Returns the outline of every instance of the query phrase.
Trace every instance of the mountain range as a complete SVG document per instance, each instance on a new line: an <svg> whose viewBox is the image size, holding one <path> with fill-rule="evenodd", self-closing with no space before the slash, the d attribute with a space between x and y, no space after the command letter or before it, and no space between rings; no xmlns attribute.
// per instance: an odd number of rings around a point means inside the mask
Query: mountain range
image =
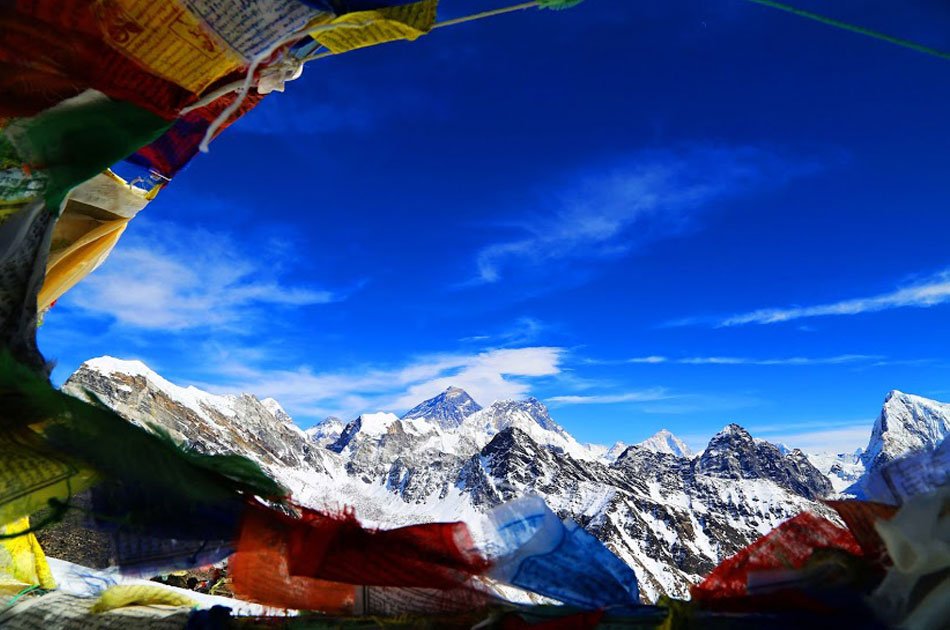
<svg viewBox="0 0 950 630"><path fill-rule="evenodd" d="M502 502L530 493L539 494L560 517L570 516L602 541L635 570L646 602L665 594L685 598L689 588L719 562L804 509L834 518L821 499L843 493L860 494L868 473L911 451L936 447L950 432L950 405L895 391L888 394L866 449L845 455L811 455L757 438L737 424L729 424L697 455L666 429L637 445L582 445L552 418L544 404L535 399L497 401L483 408L462 389L452 387L401 415L369 412L347 422L333 417L304 432L276 401L247 394L222 396L170 383L142 363L103 357L85 362L65 383L63 390L83 398L90 393L130 421L148 428L160 427L181 443L202 452L234 452L250 457L293 492L296 501L316 508L351 506L365 523L388 527L429 520L466 520L478 538L484 512Z"/></svg>

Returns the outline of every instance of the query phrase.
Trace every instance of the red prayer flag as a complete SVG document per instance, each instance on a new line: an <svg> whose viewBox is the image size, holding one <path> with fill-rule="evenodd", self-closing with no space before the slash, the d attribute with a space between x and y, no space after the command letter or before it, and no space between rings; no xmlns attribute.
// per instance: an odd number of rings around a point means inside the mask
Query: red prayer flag
<svg viewBox="0 0 950 630"><path fill-rule="evenodd" d="M710 600L747 595L747 587L750 573L778 569L801 569L816 550L825 549L838 549L857 556L862 555L862 549L851 532L838 526L826 519L808 512L804 512L780 525L736 554L720 563L701 583L690 588L693 600Z"/></svg>

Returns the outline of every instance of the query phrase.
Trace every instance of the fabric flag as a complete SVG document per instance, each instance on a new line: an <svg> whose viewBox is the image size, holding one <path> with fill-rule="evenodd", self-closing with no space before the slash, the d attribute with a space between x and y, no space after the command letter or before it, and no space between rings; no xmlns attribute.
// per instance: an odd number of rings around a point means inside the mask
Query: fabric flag
<svg viewBox="0 0 950 630"><path fill-rule="evenodd" d="M228 563L236 595L270 605L291 608L300 607L328 612L353 611L356 604L356 585L443 590L464 589L472 576L483 573L488 564L474 548L468 531L463 523L435 523L388 530L369 530L361 526L352 513L331 515L307 509L300 509L300 516L292 516L251 503L245 515L237 550ZM422 597L425 593L415 590L414 595ZM376 597L383 596L385 592L375 591ZM397 594L389 592L390 600ZM430 603L439 601L430 597Z"/></svg>
<svg viewBox="0 0 950 630"><path fill-rule="evenodd" d="M104 590L90 609L91 613L101 613L129 606L152 606L157 605L194 607L198 605L196 601L184 594L158 585L142 584L124 584L112 586Z"/></svg>
<svg viewBox="0 0 950 630"><path fill-rule="evenodd" d="M98 90L111 98L141 107L170 121L174 119L182 107L198 100L196 94L149 72L135 61L109 45L104 39L100 14L110 3L97 0L19 0L14 4L0 3L0 83L3 97L0 101L0 116L29 117L89 89Z"/></svg>
<svg viewBox="0 0 950 630"><path fill-rule="evenodd" d="M237 97L236 93L230 93L219 98L207 105L189 112L178 119L166 133L128 158L128 161L151 170L168 179L174 177L199 151L199 146L209 126ZM222 125L218 128L215 137L258 104L264 96L251 90L245 97L237 111Z"/></svg>
<svg viewBox="0 0 950 630"><path fill-rule="evenodd" d="M94 470L98 478L92 505L95 527L113 533L121 566L136 570L163 569L175 564L192 565L224 557L234 545L247 498L257 495L280 503L287 492L262 472L253 462L237 455L208 455L182 450L166 436L150 432L131 423L106 408L76 399L54 389L45 379L13 361L8 355L0 355L0 436L8 440L20 439L9 450L22 459L34 451L46 459L21 462L4 458L2 465L21 475L24 489L5 498L4 509L20 500L25 492L46 492L56 482L66 482L68 491L78 492L69 482L84 469ZM32 436L36 450L24 449L22 435ZM61 503L68 503L69 495L60 499ZM30 432L29 425L36 427L38 432Z"/></svg>
<svg viewBox="0 0 950 630"><path fill-rule="evenodd" d="M931 492L950 483L950 439L945 439L932 449L924 448L906 455L870 472L865 482L866 491L868 498L896 505L900 505L915 496Z"/></svg>
<svg viewBox="0 0 950 630"><path fill-rule="evenodd" d="M403 5L411 3L417 0L300 0L310 6L318 9L323 10L338 16L353 12L373 10Z"/></svg>
<svg viewBox="0 0 950 630"><path fill-rule="evenodd" d="M0 526L0 533L3 537L0 541L0 595L10 594L13 589L21 590L25 586L36 586L45 590L51 590L57 587L44 553L34 534L30 532L30 522L28 517L24 517L5 526ZM18 536L14 535L20 532L28 532Z"/></svg>
<svg viewBox="0 0 950 630"><path fill-rule="evenodd" d="M422 0L421 2L372 10L347 13L329 23L340 27L327 30L315 31L310 35L333 53L341 53L360 48L397 40L415 40L420 36L429 32L435 22L438 0Z"/></svg>
<svg viewBox="0 0 950 630"><path fill-rule="evenodd" d="M585 610L619 606L638 606L640 602L637 580L633 570L592 535L568 518L562 521L551 511L540 497L530 496L495 507L488 516L496 531L493 566L487 575L495 579Z"/></svg>
<svg viewBox="0 0 950 630"><path fill-rule="evenodd" d="M298 0L181 0L191 13L199 18L203 25L247 61L251 61L266 53L274 44L303 31L307 25L318 19L329 17L326 11L316 9ZM131 0L138 4L152 4L141 0Z"/></svg>
<svg viewBox="0 0 950 630"><path fill-rule="evenodd" d="M945 485L935 491L910 498L890 520L877 522L876 527L894 564L871 597L871 605L892 627L930 629L936 630L945 628L950 615L950 485Z"/></svg>
<svg viewBox="0 0 950 630"><path fill-rule="evenodd" d="M702 601L731 598L746 595L751 575L764 571L802 568L817 550L828 549L840 550L855 556L862 555L862 549L851 533L824 518L805 512L782 524L720 564L699 584L690 589L692 599Z"/></svg>
<svg viewBox="0 0 950 630"><path fill-rule="evenodd" d="M827 505L836 511L862 549L864 556L871 560L889 564L886 547L875 527L876 521L892 519L897 510L894 506L866 501L850 500L838 500L836 501L824 501Z"/></svg>
<svg viewBox="0 0 950 630"><path fill-rule="evenodd" d="M178 85L192 93L199 94L217 80L239 69L244 63L244 59L203 23L201 19L176 0L153 2L149 0L111 0L98 4L97 14L105 41L115 49L136 62L153 74Z"/></svg>
<svg viewBox="0 0 950 630"><path fill-rule="evenodd" d="M108 170L83 183L71 192L54 228L45 279L38 298L38 308L41 313L46 310L66 292L105 261L132 218L143 209L157 190L149 191L132 186Z"/></svg>
<svg viewBox="0 0 950 630"><path fill-rule="evenodd" d="M234 594L238 598L280 608L321 611L326 613L347 614L352 612L356 599L354 585L336 583L303 576L294 576L290 574L287 532L282 522L271 518L261 507L248 511L244 519L236 551L227 562Z"/></svg>
<svg viewBox="0 0 950 630"><path fill-rule="evenodd" d="M98 14L105 39L115 48L136 61L153 73L197 94L204 92L209 86L268 52L272 46L302 31L306 26L322 13L296 0L168 0L162 3L149 0L110 0L101 4Z"/></svg>
<svg viewBox="0 0 950 630"><path fill-rule="evenodd" d="M9 353L19 361L39 373L46 374L48 367L36 344L37 298L42 283L53 223L53 214L39 197L38 198L14 208L7 207L0 225L0 350ZM0 407L0 412L7 411Z"/></svg>
<svg viewBox="0 0 950 630"><path fill-rule="evenodd" d="M38 435L29 429L2 427L0 431L0 522L7 523L27 516L49 506L50 498L65 503L75 494L91 486L97 478L91 470L79 467L47 449Z"/></svg>
<svg viewBox="0 0 950 630"><path fill-rule="evenodd" d="M459 587L450 589L439 589L406 587L359 586L355 588L355 601L352 613L357 616L379 616L396 617L406 615L451 615L456 616L475 615L470 625L474 625L481 620L477 617L491 604L497 604L500 600L481 588L466 584Z"/></svg>
<svg viewBox="0 0 950 630"><path fill-rule="evenodd" d="M155 139L167 130L171 123L147 111L124 102L115 101L96 91L86 91L80 95L62 102L32 118L13 119L2 131L24 164L32 170L45 172L49 181L44 195L47 205L58 213L60 204L72 188L96 175Z"/></svg>

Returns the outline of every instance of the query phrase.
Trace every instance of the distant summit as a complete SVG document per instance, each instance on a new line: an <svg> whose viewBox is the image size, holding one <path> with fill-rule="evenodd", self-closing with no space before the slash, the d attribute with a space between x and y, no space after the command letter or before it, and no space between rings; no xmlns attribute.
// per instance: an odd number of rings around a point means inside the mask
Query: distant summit
<svg viewBox="0 0 950 630"><path fill-rule="evenodd" d="M663 453L685 458L690 458L694 455L686 444L667 429L662 429L649 438L636 445L658 453Z"/></svg>
<svg viewBox="0 0 950 630"><path fill-rule="evenodd" d="M402 420L422 419L433 420L446 429L458 427L466 417L482 409L480 405L471 398L463 389L452 386L437 396L423 402L412 409L402 416Z"/></svg>

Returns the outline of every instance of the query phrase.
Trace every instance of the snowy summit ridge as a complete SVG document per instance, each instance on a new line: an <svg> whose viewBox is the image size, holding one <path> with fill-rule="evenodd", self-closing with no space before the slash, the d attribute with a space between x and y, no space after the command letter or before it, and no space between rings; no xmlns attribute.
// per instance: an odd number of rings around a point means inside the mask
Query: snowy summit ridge
<svg viewBox="0 0 950 630"><path fill-rule="evenodd" d="M452 386L437 396L421 403L402 416L402 420L422 419L435 420L441 427L449 429L460 426L466 417L482 409L480 405L471 398L467 392L460 388Z"/></svg>

